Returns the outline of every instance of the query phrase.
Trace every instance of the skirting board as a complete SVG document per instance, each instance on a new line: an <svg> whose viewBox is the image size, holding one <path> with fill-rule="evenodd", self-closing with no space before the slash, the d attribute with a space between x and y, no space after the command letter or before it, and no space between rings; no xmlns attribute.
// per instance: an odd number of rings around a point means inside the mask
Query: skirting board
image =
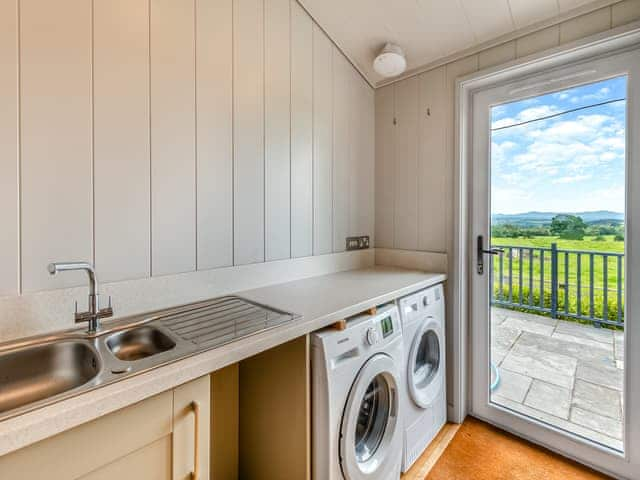
<svg viewBox="0 0 640 480"><path fill-rule="evenodd" d="M230 267L134 280L100 284L102 303L111 295L116 318L197 301L236 292L343 271L370 267L374 265L375 253L371 249ZM17 296L0 297L0 342L76 327L73 322L74 302L77 301L79 310L85 310L87 301L87 286L46 291Z"/></svg>
<svg viewBox="0 0 640 480"><path fill-rule="evenodd" d="M410 269L416 269L436 273L447 273L448 269L447 254L433 252L380 248L375 248L375 261L376 265L393 266Z"/></svg>

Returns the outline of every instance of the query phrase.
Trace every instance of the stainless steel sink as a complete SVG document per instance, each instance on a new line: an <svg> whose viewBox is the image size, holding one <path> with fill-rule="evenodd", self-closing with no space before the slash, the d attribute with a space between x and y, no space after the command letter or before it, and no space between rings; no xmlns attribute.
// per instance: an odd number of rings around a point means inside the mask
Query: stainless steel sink
<svg viewBox="0 0 640 480"><path fill-rule="evenodd" d="M106 340L106 344L109 350L119 359L123 361L137 361L172 349L176 346L175 342L160 330L151 326L144 326L128 330L122 331L112 335Z"/></svg>
<svg viewBox="0 0 640 480"><path fill-rule="evenodd" d="M100 371L101 363L98 354L89 344L82 341L60 341L16 350L0 356L0 414L21 407L25 405L55 396L86 384L97 376Z"/></svg>
<svg viewBox="0 0 640 480"><path fill-rule="evenodd" d="M260 332L275 328L300 317L293 314L274 309L233 296L226 296L112 321L96 332L88 332L77 329L18 340L0 344L0 421L52 403L123 379Z"/></svg>

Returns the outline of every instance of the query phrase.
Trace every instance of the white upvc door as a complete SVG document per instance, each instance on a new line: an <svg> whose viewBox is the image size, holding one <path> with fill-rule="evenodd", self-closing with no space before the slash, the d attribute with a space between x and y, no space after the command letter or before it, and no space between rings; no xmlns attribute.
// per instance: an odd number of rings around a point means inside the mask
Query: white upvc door
<svg viewBox="0 0 640 480"><path fill-rule="evenodd" d="M470 137L470 174L468 260L470 295L469 311L470 323L470 407L473 415L530 440L620 478L640 479L640 170L640 50L636 49L601 58L585 60L541 73L531 74L473 92L471 103L472 117ZM488 250L491 234L491 107L620 76L627 77L626 120L625 257L625 342L623 398L624 402L623 437L623 451L616 451L541 420L492 402L490 388L492 378L490 344L491 335L490 262L489 255L484 255L485 272L479 273L477 245L479 235L484 239L484 248Z"/></svg>

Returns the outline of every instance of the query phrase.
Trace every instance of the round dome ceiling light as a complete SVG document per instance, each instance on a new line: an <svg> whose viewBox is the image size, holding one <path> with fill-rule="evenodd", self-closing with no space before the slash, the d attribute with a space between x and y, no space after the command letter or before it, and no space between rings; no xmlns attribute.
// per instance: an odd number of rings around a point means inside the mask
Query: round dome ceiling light
<svg viewBox="0 0 640 480"><path fill-rule="evenodd" d="M373 66L375 71L383 77L393 77L401 74L406 70L407 64L404 54L401 48L395 44L387 43L378 56L374 59Z"/></svg>

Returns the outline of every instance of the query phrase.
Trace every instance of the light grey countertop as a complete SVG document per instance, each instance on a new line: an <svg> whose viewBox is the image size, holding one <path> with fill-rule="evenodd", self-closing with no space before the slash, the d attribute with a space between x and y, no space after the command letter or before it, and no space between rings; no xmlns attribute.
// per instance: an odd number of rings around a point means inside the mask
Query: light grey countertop
<svg viewBox="0 0 640 480"><path fill-rule="evenodd" d="M389 267L374 267L366 269L346 271L250 290L235 292L238 296L273 307L302 315L300 319L217 348L178 361L30 412L0 422L0 456L11 452L147 398L296 338L302 336L374 306L390 301L423 288L443 282L446 278L445 274L432 273Z"/></svg>

